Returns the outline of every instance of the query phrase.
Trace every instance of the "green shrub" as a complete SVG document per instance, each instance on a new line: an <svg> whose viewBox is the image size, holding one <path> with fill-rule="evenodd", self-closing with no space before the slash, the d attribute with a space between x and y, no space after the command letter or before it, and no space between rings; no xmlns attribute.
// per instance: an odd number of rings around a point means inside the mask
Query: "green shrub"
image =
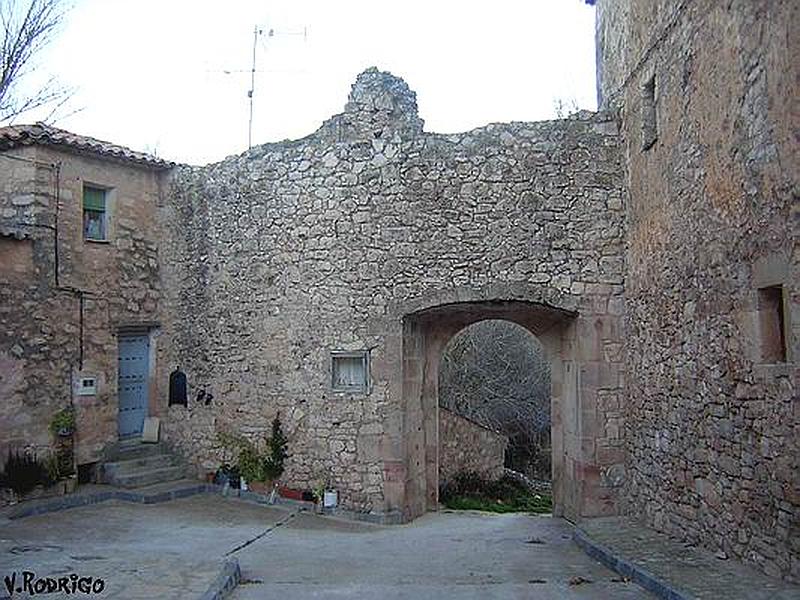
<svg viewBox="0 0 800 600"><path fill-rule="evenodd" d="M285 459L289 457L288 452L288 441L282 430L280 419L278 413L272 422L272 435L267 441L267 454L263 461L263 467L264 473L267 479L276 480L280 478L285 470Z"/></svg>
<svg viewBox="0 0 800 600"><path fill-rule="evenodd" d="M10 489L19 497L31 492L38 485L51 485L53 481L46 466L34 456L17 452L13 454L9 451L0 480L0 486Z"/></svg>
<svg viewBox="0 0 800 600"><path fill-rule="evenodd" d="M221 444L227 449L237 454L237 463L236 465L239 475L247 481L261 481L265 480L263 468L263 463L264 457L250 440L243 436L226 433L220 433L217 437Z"/></svg>
<svg viewBox="0 0 800 600"><path fill-rule="evenodd" d="M75 412L70 406L55 413L49 425L50 432L54 435L59 435L60 432L73 432L75 428Z"/></svg>
<svg viewBox="0 0 800 600"><path fill-rule="evenodd" d="M288 441L282 430L279 414L272 422L272 434L266 441L266 448L265 452L260 452L254 443L243 436L227 433L220 433L216 436L223 447L238 454L237 463L239 474L247 481L275 481L281 477L285 469L284 462L288 456Z"/></svg>
<svg viewBox="0 0 800 600"><path fill-rule="evenodd" d="M502 513L507 512L521 512L548 513L552 511L552 501L549 495L532 493L521 483L509 477L504 476L496 480L488 480L473 472L462 472L457 474L448 482L440 486L440 501L448 508L459 510L483 510Z"/></svg>

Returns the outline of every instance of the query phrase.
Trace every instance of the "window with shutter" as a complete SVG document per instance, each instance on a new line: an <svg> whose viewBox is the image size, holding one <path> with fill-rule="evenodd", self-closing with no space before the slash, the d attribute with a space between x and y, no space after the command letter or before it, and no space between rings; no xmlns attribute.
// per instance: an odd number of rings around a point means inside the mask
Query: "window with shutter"
<svg viewBox="0 0 800 600"><path fill-rule="evenodd" d="M104 241L108 239L107 234L108 225L107 220L107 190L89 186L84 186L83 191L83 223L84 239L92 241Z"/></svg>

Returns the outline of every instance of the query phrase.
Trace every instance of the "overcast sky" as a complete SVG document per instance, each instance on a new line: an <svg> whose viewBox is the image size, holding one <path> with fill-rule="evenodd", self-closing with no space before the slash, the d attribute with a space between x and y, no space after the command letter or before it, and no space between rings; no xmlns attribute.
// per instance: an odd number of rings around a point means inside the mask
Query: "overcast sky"
<svg viewBox="0 0 800 600"><path fill-rule="evenodd" d="M267 1L141 0L75 0L58 37L40 60L39 76L51 72L77 90L71 105L81 111L55 123L63 128L153 152L168 159L200 165L247 149L248 97L255 25L264 30L256 45L253 144L309 135L329 116L342 111L356 74L373 65L404 78L416 93L426 131L457 132L499 121L526 121L553 118L556 99L595 109L594 8L579 0L501 0L473 2L441 0L386 2L379 0L271 0Z"/></svg>

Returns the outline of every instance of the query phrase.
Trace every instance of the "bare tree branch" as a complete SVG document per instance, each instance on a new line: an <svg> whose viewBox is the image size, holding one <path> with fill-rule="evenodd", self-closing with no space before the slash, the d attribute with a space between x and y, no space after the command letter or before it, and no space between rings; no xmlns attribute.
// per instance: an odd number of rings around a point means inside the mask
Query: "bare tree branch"
<svg viewBox="0 0 800 600"><path fill-rule="evenodd" d="M535 337L522 327L506 321L488 320L471 325L453 338L444 351L440 368L439 389L439 404L466 417L500 431L510 438L509 456L512 467L538 478L549 478L550 416L550 369L541 345Z"/></svg>
<svg viewBox="0 0 800 600"><path fill-rule="evenodd" d="M0 0L0 78L0 122L11 122L16 118L35 109L47 106L55 106L48 118L53 119L57 109L63 107L74 91L60 85L55 78L51 78L37 88L29 92L23 91L22 83L35 67L34 59L51 41L63 19L65 12L63 0L28 0L23 4L15 0Z"/></svg>

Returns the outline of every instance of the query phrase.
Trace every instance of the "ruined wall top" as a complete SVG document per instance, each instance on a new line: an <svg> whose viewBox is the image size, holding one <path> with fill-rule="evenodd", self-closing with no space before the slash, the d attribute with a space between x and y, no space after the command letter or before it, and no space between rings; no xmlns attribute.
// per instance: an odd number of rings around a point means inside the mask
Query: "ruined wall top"
<svg viewBox="0 0 800 600"><path fill-rule="evenodd" d="M404 80L387 72L380 71L372 66L359 74L351 89L344 113L335 116L324 123L320 131L323 135L332 133L339 142L345 139L390 139L396 136L403 140L421 134L424 122L418 115L416 96Z"/></svg>

